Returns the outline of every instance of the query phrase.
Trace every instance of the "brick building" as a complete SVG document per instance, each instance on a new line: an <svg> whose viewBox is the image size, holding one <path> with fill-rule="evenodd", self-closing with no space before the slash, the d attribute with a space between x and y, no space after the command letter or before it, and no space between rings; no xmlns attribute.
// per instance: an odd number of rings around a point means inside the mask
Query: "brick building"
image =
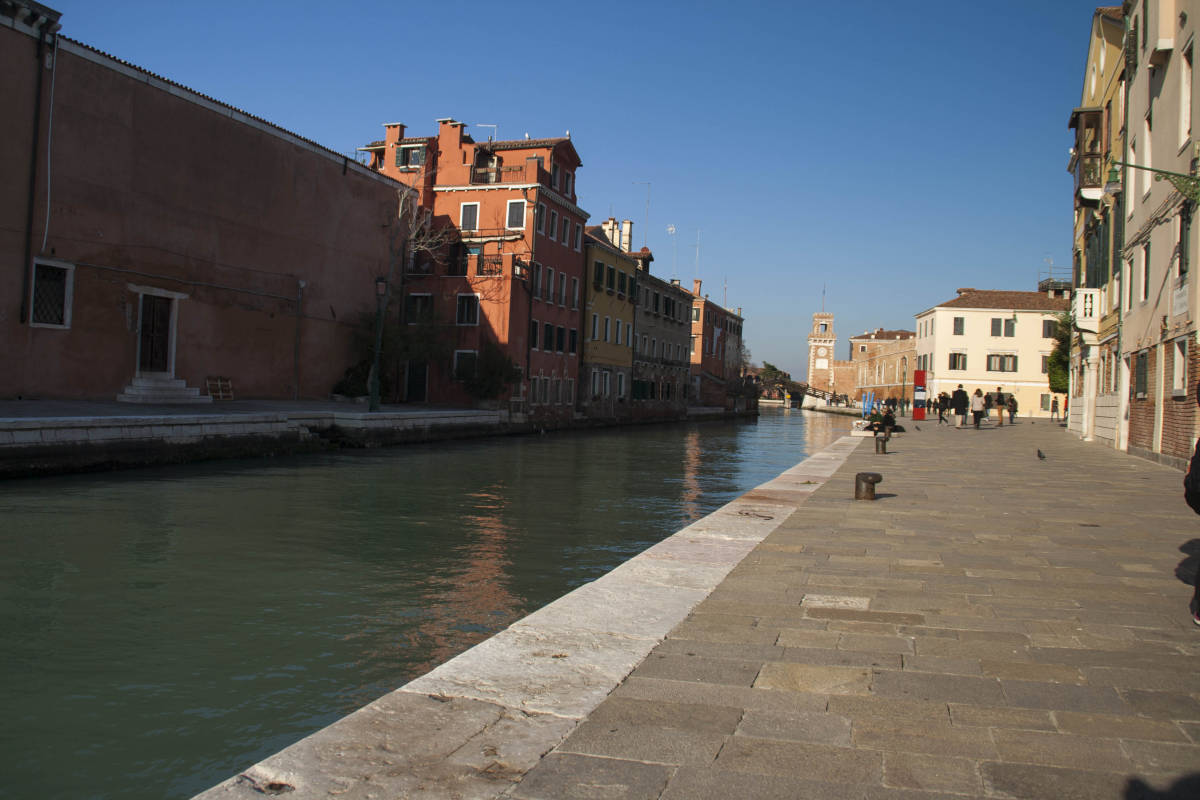
<svg viewBox="0 0 1200 800"><path fill-rule="evenodd" d="M875 399L885 399L893 397L899 400L912 400L912 366L915 362L916 348L916 334L912 331L879 329L850 338L850 361L853 365L855 385L851 397L860 402L867 392L873 392Z"/></svg>
<svg viewBox="0 0 1200 800"><path fill-rule="evenodd" d="M743 319L740 314L714 303L701 293L702 279L694 279L691 304L691 337L690 356L692 384L688 404L733 409L737 401L726 389L731 380L740 378L740 363Z"/></svg>
<svg viewBox="0 0 1200 800"><path fill-rule="evenodd" d="M411 260L401 291L404 296L420 295L453 343L454 363L410 364L408 369L426 381L407 381L433 402L463 403L468 400L460 383L464 368L468 371L487 341L495 345L521 369L524 378L507 396L509 408L543 424L564 424L573 419L579 375L582 285L585 279L583 233L588 214L576 204L575 174L581 163L569 137L478 142L467 133L465 123L442 118L436 137L407 137L404 124L385 124L385 138L360 149L370 154L371 168L417 189L437 231L453 231L453 241L441 256Z"/></svg>
<svg viewBox="0 0 1200 800"><path fill-rule="evenodd" d="M193 401L209 399L203 392L209 376L229 377L238 396L270 398L327 397L336 381L360 356L351 349L354 325L375 308L375 279L389 268L389 234L396 229L403 186L303 137L58 33L58 15L43 6L19 1L0 4L0 93L7 110L0 118L0 217L7 221L0 229L0 295L6 307L0 316L0 397Z"/></svg>

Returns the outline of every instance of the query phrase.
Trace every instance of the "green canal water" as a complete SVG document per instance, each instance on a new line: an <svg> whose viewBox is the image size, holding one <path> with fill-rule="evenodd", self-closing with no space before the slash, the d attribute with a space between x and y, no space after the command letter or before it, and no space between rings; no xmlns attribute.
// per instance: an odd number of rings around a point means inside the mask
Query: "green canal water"
<svg viewBox="0 0 1200 800"><path fill-rule="evenodd" d="M757 422L689 424L435 444L272 461L227 462L0 484L0 702L6 718L0 734L0 798L187 798L416 677L797 463L849 429L849 417L766 410Z"/></svg>

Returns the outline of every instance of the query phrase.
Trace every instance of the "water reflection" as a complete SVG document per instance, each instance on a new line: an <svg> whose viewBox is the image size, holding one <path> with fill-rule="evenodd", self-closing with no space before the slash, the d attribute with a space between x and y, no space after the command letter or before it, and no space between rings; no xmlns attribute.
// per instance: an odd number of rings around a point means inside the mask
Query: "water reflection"
<svg viewBox="0 0 1200 800"><path fill-rule="evenodd" d="M0 484L0 703L11 715L0 735L0 787L15 797L187 797L413 678L796 463L849 427L845 419L795 412L764 415L758 423L670 426L442 444L269 462L225 463Z"/></svg>

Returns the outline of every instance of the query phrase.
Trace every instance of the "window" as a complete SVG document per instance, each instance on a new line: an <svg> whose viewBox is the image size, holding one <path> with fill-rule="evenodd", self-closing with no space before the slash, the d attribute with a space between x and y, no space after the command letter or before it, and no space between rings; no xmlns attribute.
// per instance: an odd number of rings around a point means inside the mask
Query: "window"
<svg viewBox="0 0 1200 800"><path fill-rule="evenodd" d="M463 230L473 231L478 230L479 212L479 202L473 202L471 203L462 203L460 206L460 228Z"/></svg>
<svg viewBox="0 0 1200 800"><path fill-rule="evenodd" d="M617 320L615 325L614 336L614 344L620 345L622 341L622 325L620 320Z"/></svg>
<svg viewBox="0 0 1200 800"><path fill-rule="evenodd" d="M575 399L575 380L572 378L568 378L564 381L566 382L564 402L568 404L573 404Z"/></svg>
<svg viewBox="0 0 1200 800"><path fill-rule="evenodd" d="M580 224L574 224L574 248L577 252L581 250L581 240L582 228Z"/></svg>
<svg viewBox="0 0 1200 800"><path fill-rule="evenodd" d="M477 352L472 350L456 350L454 354L454 365L453 367L455 380L465 380L474 376L476 371Z"/></svg>
<svg viewBox="0 0 1200 800"><path fill-rule="evenodd" d="M660 309L660 294L657 292L653 292L653 300L652 309L655 314L659 313Z"/></svg>
<svg viewBox="0 0 1200 800"><path fill-rule="evenodd" d="M598 314L593 313L592 317L591 334L591 340L596 341L598 338Z"/></svg>
<svg viewBox="0 0 1200 800"><path fill-rule="evenodd" d="M538 350L539 321L535 319L531 320L530 335L530 348L534 350Z"/></svg>
<svg viewBox="0 0 1200 800"><path fill-rule="evenodd" d="M965 318L961 317L953 317L953 335L964 335L965 322Z"/></svg>
<svg viewBox="0 0 1200 800"><path fill-rule="evenodd" d="M617 397L622 400L625 396L625 373L617 373Z"/></svg>
<svg viewBox="0 0 1200 800"><path fill-rule="evenodd" d="M1193 73L1193 47L1189 46L1184 52L1181 73L1181 86L1179 96L1179 143L1181 147L1187 142L1191 135L1191 100Z"/></svg>
<svg viewBox="0 0 1200 800"><path fill-rule="evenodd" d="M565 327L559 326L557 328L556 326L555 347L556 352L561 353L564 351L566 342L566 331Z"/></svg>
<svg viewBox="0 0 1200 800"><path fill-rule="evenodd" d="M624 295L626 290L626 273L622 272L618 272L617 288L618 294Z"/></svg>
<svg viewBox="0 0 1200 800"><path fill-rule="evenodd" d="M1152 111L1144 118L1142 143L1143 155L1141 165L1148 167L1152 166ZM1152 174L1149 170L1137 170L1141 175L1141 191L1143 195L1150 191Z"/></svg>
<svg viewBox="0 0 1200 800"><path fill-rule="evenodd" d="M1180 207L1178 249L1179 254L1178 263L1178 274L1181 278L1187 274L1189 267L1190 241L1190 228L1192 212L1192 203L1185 200Z"/></svg>
<svg viewBox="0 0 1200 800"><path fill-rule="evenodd" d="M1015 336L1015 325L1016 319L1014 318L1004 319L1004 336L1010 338Z"/></svg>
<svg viewBox="0 0 1200 800"><path fill-rule="evenodd" d="M594 261L593 280L594 285L598 288L602 286L605 272L605 265L599 261Z"/></svg>
<svg viewBox="0 0 1200 800"><path fill-rule="evenodd" d="M545 204L539 203L536 208L535 215L535 224L537 233L543 233L545 228L545 224L546 208Z"/></svg>
<svg viewBox="0 0 1200 800"><path fill-rule="evenodd" d="M551 268L547 268L546 273L546 280L543 289L543 298L553 303L554 296L555 280L555 271Z"/></svg>
<svg viewBox="0 0 1200 800"><path fill-rule="evenodd" d="M1150 262L1151 250L1150 243L1148 242L1142 247L1142 268L1141 295L1140 299L1144 302L1148 299L1148 292L1150 272Z"/></svg>
<svg viewBox="0 0 1200 800"><path fill-rule="evenodd" d="M546 352L552 352L555 344L555 326L548 322L543 324L542 350Z"/></svg>
<svg viewBox="0 0 1200 800"><path fill-rule="evenodd" d="M406 299L405 316L407 324L413 324L432 321L432 295L425 293L419 294L409 294Z"/></svg>
<svg viewBox="0 0 1200 800"><path fill-rule="evenodd" d="M1057 329L1057 321L1052 319L1043 319L1042 338L1051 339L1055 338Z"/></svg>
<svg viewBox="0 0 1200 800"><path fill-rule="evenodd" d="M559 187L560 173L560 168L558 164L552 162L551 171L551 182L552 186L556 191Z"/></svg>
<svg viewBox="0 0 1200 800"><path fill-rule="evenodd" d="M1175 396L1187 394L1187 339L1178 339L1174 344L1173 350L1172 391Z"/></svg>
<svg viewBox="0 0 1200 800"><path fill-rule="evenodd" d="M967 355L964 353L949 353L949 363L948 368L951 370L967 370Z"/></svg>
<svg viewBox="0 0 1200 800"><path fill-rule="evenodd" d="M1002 333L1002 326L1003 320L1000 318L991 318L991 337L999 337Z"/></svg>
<svg viewBox="0 0 1200 800"><path fill-rule="evenodd" d="M826 323L820 323L819 326L819 332L822 333L826 333L828 328L828 324Z"/></svg>
<svg viewBox="0 0 1200 800"><path fill-rule="evenodd" d="M692 307L692 321L694 322L699 321L699 315L700 311L698 307Z"/></svg>
<svg viewBox="0 0 1200 800"><path fill-rule="evenodd" d="M550 210L549 214L548 235L551 239L555 238L558 222L558 215L556 210Z"/></svg>
<svg viewBox="0 0 1200 800"><path fill-rule="evenodd" d="M1051 411L1051 394L1040 394L1040 406L1042 411Z"/></svg>
<svg viewBox="0 0 1200 800"><path fill-rule="evenodd" d="M71 323L73 294L73 265L48 263L39 261L34 264L34 277L30 321L30 325L63 328L70 328Z"/></svg>
<svg viewBox="0 0 1200 800"><path fill-rule="evenodd" d="M563 245L569 245L570 224L569 220L564 216L561 221L561 232L560 239Z"/></svg>
<svg viewBox="0 0 1200 800"><path fill-rule="evenodd" d="M400 169L405 170L419 169L424 164L425 158L425 149L424 145L410 145L397 147L395 157L395 166Z"/></svg>
<svg viewBox="0 0 1200 800"><path fill-rule="evenodd" d="M1017 355L998 355L994 354L987 357L987 371L992 372L1017 372Z"/></svg>
<svg viewBox="0 0 1200 800"><path fill-rule="evenodd" d="M611 318L607 316L604 319L604 329L603 327L604 335L603 339L606 343L610 341Z"/></svg>
<svg viewBox="0 0 1200 800"><path fill-rule="evenodd" d="M568 341L568 350L569 354L573 355L577 354L578 333L577 329L570 329Z"/></svg>
<svg viewBox="0 0 1200 800"><path fill-rule="evenodd" d="M511 230L514 229L523 229L525 225L525 202L522 200L511 200L507 202L506 223L506 228Z"/></svg>
<svg viewBox="0 0 1200 800"><path fill-rule="evenodd" d="M571 309L578 309L579 286L579 282L578 278L571 277Z"/></svg>
<svg viewBox="0 0 1200 800"><path fill-rule="evenodd" d="M1041 355L1041 374L1048 374L1049 370L1049 355Z"/></svg>
<svg viewBox="0 0 1200 800"><path fill-rule="evenodd" d="M635 343L633 341L632 334L631 323L626 322L625 325L625 340L627 345L631 346Z"/></svg>
<svg viewBox="0 0 1200 800"><path fill-rule="evenodd" d="M607 266L607 272L606 289L611 292L615 289L615 268L611 266Z"/></svg>
<svg viewBox="0 0 1200 800"><path fill-rule="evenodd" d="M479 299L477 295L471 294L459 294L457 300L456 325L477 325L479 320Z"/></svg>
<svg viewBox="0 0 1200 800"><path fill-rule="evenodd" d="M559 305L566 306L567 278L564 272L560 271L559 276L558 293L559 297L558 301Z"/></svg>
<svg viewBox="0 0 1200 800"><path fill-rule="evenodd" d="M536 298L540 298L542 293L542 265L535 263L533 267L532 297Z"/></svg>
<svg viewBox="0 0 1200 800"><path fill-rule="evenodd" d="M1132 285L1134 272L1133 267L1133 261L1131 258L1126 264L1126 268L1125 272L1128 278L1124 283L1122 290L1124 292L1125 306L1125 310L1131 310L1132 306L1132 295L1133 297Z"/></svg>
<svg viewBox="0 0 1200 800"><path fill-rule="evenodd" d="M1148 374L1148 353L1144 351L1135 355L1133 390L1136 399L1143 399L1147 396Z"/></svg>

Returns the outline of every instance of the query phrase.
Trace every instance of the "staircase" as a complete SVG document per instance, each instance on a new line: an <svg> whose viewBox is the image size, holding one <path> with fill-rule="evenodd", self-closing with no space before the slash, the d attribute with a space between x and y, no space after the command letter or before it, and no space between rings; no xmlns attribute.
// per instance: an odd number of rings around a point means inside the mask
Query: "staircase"
<svg viewBox="0 0 1200 800"><path fill-rule="evenodd" d="M148 373L134 379L116 399L120 402L143 404L207 404L212 402L211 395L201 395L199 388L188 388L184 380L173 378L165 373Z"/></svg>

